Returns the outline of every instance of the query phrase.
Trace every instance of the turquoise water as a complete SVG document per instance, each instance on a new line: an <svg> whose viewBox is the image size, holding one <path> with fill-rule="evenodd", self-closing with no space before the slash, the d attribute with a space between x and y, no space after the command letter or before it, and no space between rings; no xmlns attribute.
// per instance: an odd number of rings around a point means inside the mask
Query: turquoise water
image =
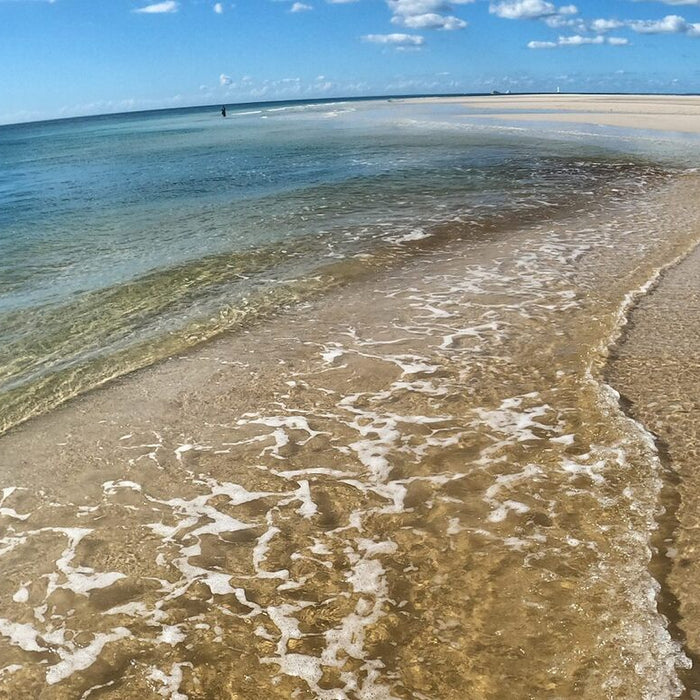
<svg viewBox="0 0 700 700"><path fill-rule="evenodd" d="M237 325L324 290L366 270L427 249L445 235L488 235L514 218L541 217L596 196L615 180L631 180L657 173L657 168L599 147L455 123L454 108L375 102L264 104L231 108L225 120L214 107L86 118L0 127L0 428L5 428L107 379L171 354Z"/></svg>

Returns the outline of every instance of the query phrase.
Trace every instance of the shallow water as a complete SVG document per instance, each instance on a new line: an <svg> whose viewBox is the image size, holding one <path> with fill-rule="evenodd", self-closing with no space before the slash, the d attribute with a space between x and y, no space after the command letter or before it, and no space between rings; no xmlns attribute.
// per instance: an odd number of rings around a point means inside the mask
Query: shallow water
<svg viewBox="0 0 700 700"><path fill-rule="evenodd" d="M451 122L448 109L439 125L416 106L360 103L244 107L223 120L210 110L193 109L0 127L0 392L0 429L4 430L106 380L162 358L362 273L410 254L428 239L444 237L446 223L463 236L487 236L495 229L589 202L613 185L661 177L663 169L645 159L617 153L595 145L508 134Z"/></svg>
<svg viewBox="0 0 700 700"><path fill-rule="evenodd" d="M650 433L626 415L605 379L608 353L636 300L665 267L690 251L698 239L697 177L616 156L575 161L569 154L540 169L528 187L500 164L498 196L510 203L494 217L473 215L488 197L461 209L463 183L442 199L414 203L429 224L415 242L391 240L414 230L369 223L361 247L335 249L362 253L356 268L319 277L319 292L288 309L79 398L6 434L0 442L1 485L0 696L97 697L444 698L674 698L695 685L690 661L658 607L660 583L651 575L664 468ZM389 187L379 198L415 214Z"/></svg>

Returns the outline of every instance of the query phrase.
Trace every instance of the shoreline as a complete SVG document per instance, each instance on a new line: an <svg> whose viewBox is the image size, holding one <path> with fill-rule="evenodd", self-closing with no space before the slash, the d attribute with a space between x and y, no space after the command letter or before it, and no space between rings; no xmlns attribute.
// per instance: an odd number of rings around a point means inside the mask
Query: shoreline
<svg viewBox="0 0 700 700"><path fill-rule="evenodd" d="M518 103L531 102L530 108L539 109L574 109L571 104L577 101L595 103L612 101L629 104L633 102L643 103L653 112L655 107L662 103L670 104L676 99L679 105L691 105L694 113L695 102L700 99L700 95L692 94L660 93L546 93L503 93L493 94L486 93L470 95L449 94L435 95L404 95L400 94L355 96L340 96L329 98L279 100L226 103L230 110L257 108L274 108L311 103L322 105L393 102L462 103L475 106L480 103L487 107L493 107L495 100L508 100L499 106L504 109L523 109ZM49 125L66 121L88 120L103 117L135 117L154 115L170 112L183 112L195 110L207 110L218 115L221 106L217 103L209 105L192 105L174 108L170 107L132 111L89 114L78 114L70 116L6 123L1 123L0 128L9 128L33 124L45 124ZM542 105L548 101L557 107L546 107ZM586 112L591 110L583 107Z"/></svg>
<svg viewBox="0 0 700 700"><path fill-rule="evenodd" d="M694 507L683 494L683 481L694 480L688 471L687 458L678 447L668 442L670 426L678 419L667 406L662 408L668 376L660 386L659 381L650 383L644 375L659 373L658 358L647 357L646 366L641 367L632 359L638 351L638 319L644 324L648 316L655 314L659 297L668 304L669 287L693 280L700 272L700 239L662 268L631 297L625 309L618 333L611 341L605 353L606 360L599 373L599 381L613 394L621 412L645 434L654 446L661 482L658 499L660 512L657 518L657 528L652 535L650 570L660 586L658 597L659 610L668 620L670 631L692 663L681 675L686 690L700 689L700 619L692 608L696 590L691 587L691 595L685 589L696 576L694 571L690 576L679 572L678 562L690 548L686 537L685 547L680 541L687 524L682 518L683 511ZM694 379L678 383L688 394L692 393L698 382ZM700 317L686 329L690 335L700 335ZM658 337L672 337L670 329L656 326ZM675 306L685 304L687 299L675 298ZM700 425L700 411L695 417L696 424ZM686 355L684 362L693 364ZM700 481L695 489L700 492Z"/></svg>
<svg viewBox="0 0 700 700"><path fill-rule="evenodd" d="M361 279L369 279L382 271L386 272L432 250L438 250L452 239L471 240L483 236L500 236L516 228L563 218L587 202L592 206L603 206L613 194L605 189L617 180L609 180L591 184L591 189L569 200L554 190L545 201L534 199L528 207L509 206L506 201L489 212L489 207L455 220L413 220L413 231L402 234L398 242L391 239L360 249L360 253L327 258L323 255L294 274L272 264L267 275L240 262L245 255L237 252L210 256L181 266L167 267L136 278L128 284L120 284L95 291L85 303L79 299L71 306L58 306L56 313L37 318L36 325L55 329L57 319L74 316L77 311L90 319L95 327L111 304L122 304L122 293L141 289L140 296L148 301L158 299L164 317L169 317L180 307L197 306L201 300L197 293L190 294L189 288L182 289L180 283L185 278L208 277L207 286L212 287L212 276L221 284L231 283L232 279L253 280L249 292L231 285L226 305L212 308L209 315L194 315L169 334L152 334L152 318L140 338L134 337L121 348L104 347L105 355L95 354L96 361L81 357L80 342L96 344L100 337L76 335L77 340L62 350L74 353L76 362L41 375L40 366L34 368L36 382L18 373L16 386L0 394L0 435L94 388L106 386L117 378L196 348L222 335L243 330L288 307L321 297L330 289ZM113 312L107 317L113 333L118 330L121 316ZM275 285L264 286L264 277L281 274ZM254 262L258 254L265 259L265 248L248 255ZM22 355L21 345L5 355ZM625 172L616 172L610 177L625 179ZM287 255L285 244L279 244L280 253ZM670 175L653 172L662 178Z"/></svg>
<svg viewBox="0 0 700 700"><path fill-rule="evenodd" d="M700 610L698 606L698 562L694 555L700 545L700 540L692 534L697 528L696 507L700 486L696 471L697 462L693 442L700 426L700 406L697 395L700 354L696 349L693 357L691 348L700 336L700 313L693 282L700 274L700 243L675 265L664 271L649 293L637 300L629 315L628 324L614 348L606 370L607 378L620 392L628 414L651 432L659 449L659 456L666 473L664 480L669 493L661 501L668 511L661 515L658 550L664 561L657 562L677 618L674 622L685 637L684 644L696 661L700 655ZM700 669L694 668L696 679Z"/></svg>

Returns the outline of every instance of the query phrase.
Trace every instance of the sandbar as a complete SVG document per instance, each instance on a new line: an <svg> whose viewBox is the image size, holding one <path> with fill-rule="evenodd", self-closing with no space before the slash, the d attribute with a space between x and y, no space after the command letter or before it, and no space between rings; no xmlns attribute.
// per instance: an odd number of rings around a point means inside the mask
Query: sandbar
<svg viewBox="0 0 700 700"><path fill-rule="evenodd" d="M497 95L477 97L422 98L428 103L462 104L466 109L465 116L478 119L492 119L525 122L543 122L576 123L681 133L700 134L700 96L644 95L541 94L537 95ZM470 110L480 110L475 114Z"/></svg>

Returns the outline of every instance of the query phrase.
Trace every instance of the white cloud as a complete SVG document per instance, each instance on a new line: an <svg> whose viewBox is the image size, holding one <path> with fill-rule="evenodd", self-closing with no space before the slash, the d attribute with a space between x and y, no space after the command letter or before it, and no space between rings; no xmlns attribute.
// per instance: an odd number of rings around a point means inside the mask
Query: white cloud
<svg viewBox="0 0 700 700"><path fill-rule="evenodd" d="M628 23L631 29L636 32L642 34L684 34L694 37L700 37L700 23L689 23L683 17L676 15L668 15L659 20L633 20Z"/></svg>
<svg viewBox="0 0 700 700"><path fill-rule="evenodd" d="M454 16L445 16L435 13L427 13L423 14L404 17L394 16L391 23L398 24L413 29L434 29L453 30L465 28L468 23Z"/></svg>
<svg viewBox="0 0 700 700"><path fill-rule="evenodd" d="M167 13L174 13L178 11L179 7L178 3L173 0L166 0L163 2L157 3L133 10L136 13L156 14Z"/></svg>
<svg viewBox="0 0 700 700"><path fill-rule="evenodd" d="M566 29L571 31L582 32L588 31L588 27L585 21L579 17L573 17L566 15L560 15L558 14L542 18L542 21L551 28L558 29Z"/></svg>
<svg viewBox="0 0 700 700"><path fill-rule="evenodd" d="M417 35L413 35L398 33L390 34L372 34L363 36L362 40L366 42L390 45L415 47L422 46L425 41L424 37Z"/></svg>
<svg viewBox="0 0 700 700"><path fill-rule="evenodd" d="M556 42L548 41L530 41L527 45L528 48L533 49L543 49L556 48L558 44Z"/></svg>
<svg viewBox="0 0 700 700"><path fill-rule="evenodd" d="M451 11L451 5L468 4L475 0L452 0L450 3L445 0L386 0L393 13L404 15L417 15L432 12L446 12Z"/></svg>
<svg viewBox="0 0 700 700"><path fill-rule="evenodd" d="M302 2L294 2L289 12L295 13L313 10L313 6L306 4Z"/></svg>
<svg viewBox="0 0 700 700"><path fill-rule="evenodd" d="M222 73L219 77L219 84L222 86L226 86L231 85L232 81L231 77L227 75Z"/></svg>
<svg viewBox="0 0 700 700"><path fill-rule="evenodd" d="M579 35L575 35L571 36L565 36L559 37L557 42L559 46L579 46L589 44L601 44L605 41L604 37L600 35L593 37L587 37Z"/></svg>
<svg viewBox="0 0 700 700"><path fill-rule="evenodd" d="M557 41L532 41L527 44L528 48L533 49L548 49L562 47L575 47L587 45L596 45L607 44L613 46L625 46L630 43L627 39L619 37L605 37L601 35L593 36L572 35L570 36L559 36Z"/></svg>
<svg viewBox="0 0 700 700"><path fill-rule="evenodd" d="M613 19L596 19L590 22L590 29L597 33L603 33L623 27L625 23L619 20Z"/></svg>
<svg viewBox="0 0 700 700"><path fill-rule="evenodd" d="M684 31L687 25L686 21L681 17L677 15L669 15L659 20L638 20L630 22L630 27L635 31L639 33L680 33Z"/></svg>
<svg viewBox="0 0 700 700"><path fill-rule="evenodd" d="M700 6L700 0L652 0L655 1L661 2L667 5L678 6ZM646 0L634 0L638 2Z"/></svg>
<svg viewBox="0 0 700 700"><path fill-rule="evenodd" d="M218 3L214 4L213 9L216 14L223 14L224 10L222 3Z"/></svg>
<svg viewBox="0 0 700 700"><path fill-rule="evenodd" d="M554 4L545 0L505 0L502 2L490 4L489 12L505 19L542 19L559 15L573 15L578 13L578 8L574 5L568 5L557 8Z"/></svg>
<svg viewBox="0 0 700 700"><path fill-rule="evenodd" d="M528 42L528 47L534 49L542 49L566 46L597 45L604 44L612 46L626 46L630 44L629 39L622 37L604 37L611 31L624 28L629 29L639 34L683 34L690 37L700 37L700 23L692 23L677 15L668 15L660 19L646 20L628 20L601 18L586 20L578 16L578 8L574 5L557 6L548 0L492 0L489 9L491 13L505 19L525 19L542 21L551 28L571 32L566 36L560 35L557 40ZM700 6L700 0L657 0L672 5L693 5ZM649 0L634 0L638 2Z"/></svg>
<svg viewBox="0 0 700 700"><path fill-rule="evenodd" d="M438 29L450 31L467 27L467 22L448 13L452 11L452 4L468 4L474 0L454 0L450 3L445 0L386 0L392 14L391 23L413 29Z"/></svg>

